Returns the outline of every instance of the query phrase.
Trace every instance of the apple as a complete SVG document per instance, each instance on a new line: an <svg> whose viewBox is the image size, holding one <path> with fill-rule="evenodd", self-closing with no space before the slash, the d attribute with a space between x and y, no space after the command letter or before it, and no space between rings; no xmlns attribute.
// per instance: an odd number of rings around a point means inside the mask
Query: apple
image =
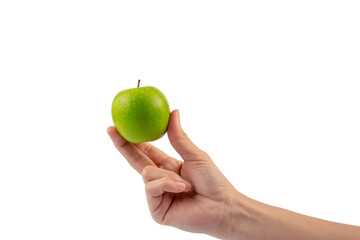
<svg viewBox="0 0 360 240"><path fill-rule="evenodd" d="M114 97L112 104L112 118L116 129L123 138L129 142L136 144L156 140L160 138L166 133L170 116L170 111L169 104L164 94L156 88L151 86L139 87L140 81L139 79L137 88L134 88L121 91Z"/></svg>

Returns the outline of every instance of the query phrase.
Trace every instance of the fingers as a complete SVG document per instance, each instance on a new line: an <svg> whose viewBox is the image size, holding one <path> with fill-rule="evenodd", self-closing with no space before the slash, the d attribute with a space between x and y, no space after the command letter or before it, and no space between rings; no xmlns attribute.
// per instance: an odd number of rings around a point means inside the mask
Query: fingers
<svg viewBox="0 0 360 240"><path fill-rule="evenodd" d="M190 161L195 159L197 160L201 159L205 160L209 159L206 153L199 149L188 137L181 127L180 121L179 110L174 110L171 114L167 132L170 142L174 148L181 156L184 160L185 161Z"/></svg>
<svg viewBox="0 0 360 240"><path fill-rule="evenodd" d="M147 142L143 143L133 145L135 146L139 149L147 156L158 166L167 170L173 171L174 172L179 173L179 172L182 162L169 156L165 153L151 144Z"/></svg>
<svg viewBox="0 0 360 240"><path fill-rule="evenodd" d="M145 186L147 202L148 202L149 209L154 220L159 223L163 223L166 213L170 207L173 200L173 194L178 193L184 192L185 188L185 184L181 182L177 182L173 180L163 177L165 178L160 178L153 181L147 183Z"/></svg>
<svg viewBox="0 0 360 240"><path fill-rule="evenodd" d="M187 181L177 174L171 171L152 166L146 166L141 173L142 176L145 184L152 181L162 178L165 178L170 179L177 182L181 182L185 184L187 192L188 191L191 189L191 184Z"/></svg>
<svg viewBox="0 0 360 240"><path fill-rule="evenodd" d="M170 158L167 154L163 152L159 149L155 147L151 144L147 142L143 142L145 143L136 144L134 145L138 148L151 159L153 160L156 165L161 165L162 163Z"/></svg>
<svg viewBox="0 0 360 240"><path fill-rule="evenodd" d="M155 221L162 222L158 220L164 219L164 216L171 205L171 203L173 200L173 193L189 192L191 188L191 184L184 180L180 176L173 172L156 167L152 166L148 166L143 169L142 174L145 184L146 195L150 211Z"/></svg>
<svg viewBox="0 0 360 240"><path fill-rule="evenodd" d="M167 178L163 178L157 179L146 184L145 186L146 192L149 197L158 197L162 195L163 193L167 192L176 193L180 193L184 191L186 187L186 185L182 182L177 182L171 179Z"/></svg>
<svg viewBox="0 0 360 240"><path fill-rule="evenodd" d="M141 151L137 148L131 143L128 142L120 136L115 127L111 126L107 129L108 134L113 142L113 143L118 150L124 157L129 163L137 172L141 173L145 166L155 166L154 162Z"/></svg>

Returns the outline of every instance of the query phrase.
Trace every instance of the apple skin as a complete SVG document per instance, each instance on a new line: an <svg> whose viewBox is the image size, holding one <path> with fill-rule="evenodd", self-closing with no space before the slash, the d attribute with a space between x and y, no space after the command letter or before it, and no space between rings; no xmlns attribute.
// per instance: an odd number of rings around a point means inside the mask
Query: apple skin
<svg viewBox="0 0 360 240"><path fill-rule="evenodd" d="M170 111L169 104L164 94L156 88L151 86L147 86L145 87L140 87L124 90L118 93L115 97L112 104L112 116L115 127L122 137L129 142L137 144L143 142L154 141L162 137L166 133L170 116Z"/></svg>

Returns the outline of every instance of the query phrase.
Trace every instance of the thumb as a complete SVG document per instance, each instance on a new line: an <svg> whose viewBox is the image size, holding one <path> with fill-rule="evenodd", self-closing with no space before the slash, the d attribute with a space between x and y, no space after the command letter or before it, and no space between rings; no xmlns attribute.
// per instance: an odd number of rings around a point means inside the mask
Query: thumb
<svg viewBox="0 0 360 240"><path fill-rule="evenodd" d="M168 137L170 141L171 144L184 160L184 161L195 160L200 160L207 159L209 158L207 154L203 151L198 148L188 137L186 133L183 130L180 123L180 119L179 110L174 110L171 114L167 131Z"/></svg>

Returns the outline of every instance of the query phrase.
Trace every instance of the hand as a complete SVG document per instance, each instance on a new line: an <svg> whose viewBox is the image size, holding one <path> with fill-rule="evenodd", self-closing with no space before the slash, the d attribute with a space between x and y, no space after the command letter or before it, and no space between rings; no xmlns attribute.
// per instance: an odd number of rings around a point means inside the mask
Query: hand
<svg viewBox="0 0 360 240"><path fill-rule="evenodd" d="M179 111L176 110L171 113L167 133L171 144L182 158L183 162L169 156L149 143L133 144L128 142L122 138L114 127L108 127L108 133L115 146L134 169L142 175L144 181L148 205L151 215L156 222L161 224L173 226L186 231L204 233L217 237L224 236L226 229L226 222L230 213L230 207L233 200L238 193L235 189L219 170L208 155L194 144L183 131L180 124Z"/></svg>
<svg viewBox="0 0 360 240"><path fill-rule="evenodd" d="M181 128L178 109L171 113L167 134L171 144L185 161L179 161L169 156L149 143L131 144L122 138L114 127L109 127L108 132L115 146L135 170L142 174L145 184L147 200L152 217L157 223L173 226L186 231L204 233L223 239L251 239L255 240L266 239L274 239L278 240L287 239L307 239L311 240L326 239L340 239L347 240L360 239L360 227L327 221L303 215L262 203L247 197L236 190L222 174L206 153L195 146Z"/></svg>

